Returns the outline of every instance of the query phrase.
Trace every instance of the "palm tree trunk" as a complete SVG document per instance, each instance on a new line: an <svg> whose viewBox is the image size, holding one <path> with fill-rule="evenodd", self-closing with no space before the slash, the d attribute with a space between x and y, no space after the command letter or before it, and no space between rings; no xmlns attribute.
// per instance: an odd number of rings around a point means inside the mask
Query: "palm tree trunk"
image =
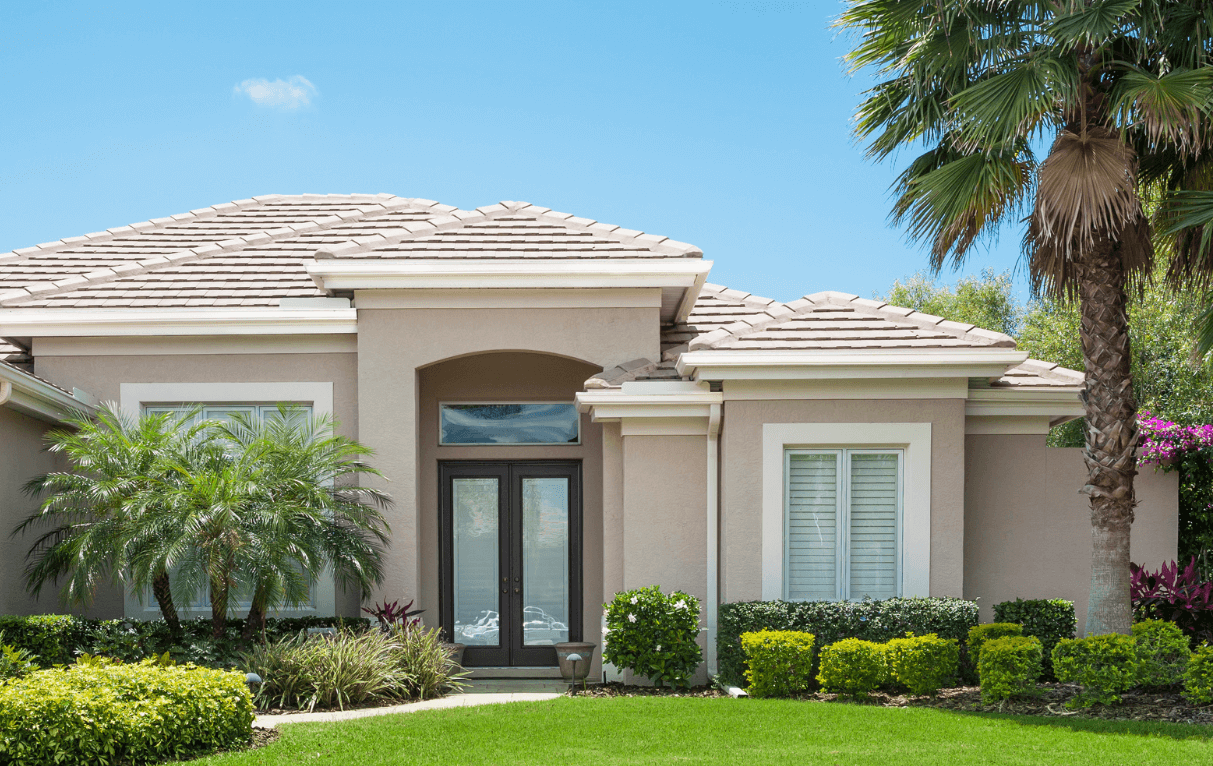
<svg viewBox="0 0 1213 766"><path fill-rule="evenodd" d="M229 595L230 589L226 580L221 578L212 578L210 592L212 615L212 636L217 639L223 637L226 627Z"/></svg>
<svg viewBox="0 0 1213 766"><path fill-rule="evenodd" d="M174 642L179 642L182 636L180 621L172 598L169 575L166 570L160 569L152 579L152 590L162 615L169 629Z"/></svg>
<svg viewBox="0 0 1213 766"><path fill-rule="evenodd" d="M255 589L248 614L245 621L243 631L243 638L251 641L258 632L264 632L266 615L265 610L269 587L259 582Z"/></svg>
<svg viewBox="0 0 1213 766"><path fill-rule="evenodd" d="M1084 456L1088 470L1088 482L1083 491L1090 496L1092 531L1091 579L1085 634L1131 633L1132 615L1130 595L1130 531L1136 503L1133 482L1136 471L1136 406L1132 386L1126 298L1126 276L1118 243L1109 240L1079 258L1076 269L1081 311L1080 332L1086 368L1086 388L1082 395L1087 429Z"/></svg>

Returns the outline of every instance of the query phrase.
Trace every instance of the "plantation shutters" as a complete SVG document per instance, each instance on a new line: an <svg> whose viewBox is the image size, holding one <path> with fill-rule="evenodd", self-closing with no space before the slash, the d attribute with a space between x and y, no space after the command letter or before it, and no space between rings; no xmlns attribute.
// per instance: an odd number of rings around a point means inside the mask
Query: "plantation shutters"
<svg viewBox="0 0 1213 766"><path fill-rule="evenodd" d="M790 600L840 600L898 596L901 501L901 452L897 450L787 450L785 464L785 597Z"/></svg>

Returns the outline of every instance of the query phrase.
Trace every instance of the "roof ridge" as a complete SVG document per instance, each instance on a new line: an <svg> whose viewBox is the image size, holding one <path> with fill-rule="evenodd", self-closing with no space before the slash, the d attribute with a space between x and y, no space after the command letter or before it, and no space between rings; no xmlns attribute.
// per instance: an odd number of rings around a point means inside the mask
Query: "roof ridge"
<svg viewBox="0 0 1213 766"><path fill-rule="evenodd" d="M367 245L380 245L397 244L406 240L479 222L521 213L535 218L587 230L625 244L637 244L653 251L686 256L703 255L702 250L690 244L673 240L665 236L650 234L555 211L526 202L505 201L467 211L451 207L447 215L422 222L411 222L401 227L408 231L404 234L385 236L380 234L359 238L319 249L316 254L316 259L337 258L365 250Z"/></svg>
<svg viewBox="0 0 1213 766"><path fill-rule="evenodd" d="M274 194L220 204L163 219L151 219L157 228L184 221L210 217L226 211L250 209L271 202L294 198L376 197L380 201L367 203L377 205L380 209L346 217L331 215L304 223L287 224L280 228L227 239L111 267L106 267L31 286L0 292L0 306L15 305L78 289L86 285L102 284L137 274L149 273L163 267L183 265L221 253L234 251L249 245L274 242L325 229L404 207L440 207L437 202L415 198L404 198L389 194L367 195L282 195ZM65 247L85 241L107 241L103 238L93 240L88 236L61 239L58 246ZM150 227L134 224L105 232L147 231ZM28 255L52 252L54 248L24 253ZM7 260L0 255L0 262ZM108 240L117 234L111 233Z"/></svg>
<svg viewBox="0 0 1213 766"><path fill-rule="evenodd" d="M784 305L780 301L755 295L712 283L705 283L700 292L701 297L707 293L725 299L739 302L747 306L761 309L774 304Z"/></svg>
<svg viewBox="0 0 1213 766"><path fill-rule="evenodd" d="M978 340L984 345L995 347L1016 347L1016 342L1010 336L963 323L948 320L911 309L893 306L885 302L861 298L856 295L835 291L822 291L807 295L799 299L767 308L759 318L743 318L690 340L687 345L688 351L715 346L726 340L737 340L761 331L777 323L815 311L829 305L844 306L894 322L907 322L922 328L943 330L961 339ZM668 354L677 349L669 349Z"/></svg>

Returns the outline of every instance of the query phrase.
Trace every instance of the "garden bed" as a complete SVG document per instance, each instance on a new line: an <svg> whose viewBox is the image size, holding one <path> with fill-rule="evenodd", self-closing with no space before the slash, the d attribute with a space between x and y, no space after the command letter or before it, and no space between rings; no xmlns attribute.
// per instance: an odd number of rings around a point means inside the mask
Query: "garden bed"
<svg viewBox="0 0 1213 766"><path fill-rule="evenodd" d="M687 688L680 688L626 685L620 682L612 682L605 684L591 684L584 689L580 686L568 692L567 696L603 698L618 697L653 697L657 696L672 697L689 697L712 698L727 696L724 692L713 686L698 686Z"/></svg>

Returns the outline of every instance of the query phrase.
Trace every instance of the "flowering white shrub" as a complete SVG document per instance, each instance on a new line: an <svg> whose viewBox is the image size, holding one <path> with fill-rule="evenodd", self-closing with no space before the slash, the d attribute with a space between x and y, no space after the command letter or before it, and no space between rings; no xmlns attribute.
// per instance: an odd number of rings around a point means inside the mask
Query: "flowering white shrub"
<svg viewBox="0 0 1213 766"><path fill-rule="evenodd" d="M661 593L659 586L653 586L617 593L611 602L605 604L606 624L603 658L617 667L648 678L657 685L687 686L702 657L700 648L696 642L699 631L700 603L694 596L678 591L666 595Z"/></svg>

